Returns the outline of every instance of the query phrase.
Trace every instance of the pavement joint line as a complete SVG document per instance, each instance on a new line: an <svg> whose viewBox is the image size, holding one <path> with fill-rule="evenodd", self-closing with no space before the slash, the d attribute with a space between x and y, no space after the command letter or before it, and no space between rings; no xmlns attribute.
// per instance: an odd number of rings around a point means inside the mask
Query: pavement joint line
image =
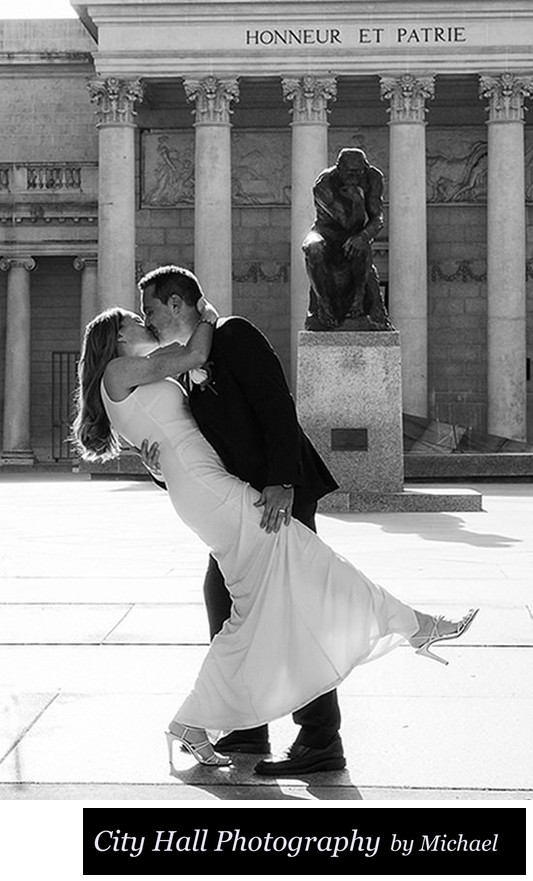
<svg viewBox="0 0 533 881"><path fill-rule="evenodd" d="M136 603L130 603L127 609L124 614L116 624L110 629L108 633L104 635L103 639L100 640L100 644L104 644L108 638L122 623L132 611L135 607Z"/></svg>
<svg viewBox="0 0 533 881"><path fill-rule="evenodd" d="M42 716L59 696L61 692L59 689L48 702L28 725L24 727L20 734L14 741L7 751L0 759L0 763L1 765L4 761L17 747L26 735L36 724Z"/></svg>
<svg viewBox="0 0 533 881"><path fill-rule="evenodd" d="M162 647L187 648L198 647L207 647L211 644L207 642L121 642L109 643L99 640L83 642L32 642L28 641L16 642L0 642L0 648L5 648L25 646L32 647L50 647L54 646L75 647L110 647L117 648L134 647L139 648ZM497 643L491 644L465 644L444 646L454 651L458 651L462 649L503 649L507 650L520 649L533 649L533 643L501 644ZM412 647L408 645L401 645L398 649L406 650ZM120 620L110 632L119 627ZM108 633L103 639L108 639Z"/></svg>
<svg viewBox="0 0 533 881"><path fill-rule="evenodd" d="M481 795L485 793L533 793L533 790L527 789L496 787L457 787L443 786L439 787L423 786L406 786L402 787L396 786L385 786L367 784L357 787L361 792L371 789L375 791L381 791L388 792L392 791L399 792L410 791L433 792L461 792L478 793Z"/></svg>
<svg viewBox="0 0 533 881"><path fill-rule="evenodd" d="M18 642L0 643L0 648L6 648L26 646L31 647L108 647L117 648L134 647L138 648L161 647L187 648L194 647L208 647L210 642L200 643L186 643L182 642L178 643L156 643L150 642L128 643L117 642L115 643L106 643L101 641L85 642Z"/></svg>
<svg viewBox="0 0 533 881"><path fill-rule="evenodd" d="M533 789L523 788L500 787L448 786L390 785L372 784L356 785L352 781L345 783L325 778L322 782L312 778L313 789L350 788L356 787L361 793L370 790L388 792L408 792L412 791L433 792L462 792L466 791L474 793L533 793ZM95 781L44 781L30 780L5 782L0 784L0 788L9 787L18 787L22 788L31 786L48 787L111 787L124 786L142 788L151 788L182 787L196 786L200 784L174 778L175 782ZM246 789L255 790L259 787L271 787L281 781L290 781L291 788L307 788L310 782L307 775L300 777L273 777L268 780L257 778L257 783L251 783L241 782L237 784L240 789ZM211 785L222 788L234 788L236 784L230 781L218 780ZM330 776L336 772L329 772Z"/></svg>
<svg viewBox="0 0 533 881"><path fill-rule="evenodd" d="M124 601L115 601L109 602L105 601L79 602L53 601L18 601L6 602L0 601L0 606L84 606L122 606L129 605L130 607L139 606L148 607L171 606L182 607L183 605L190 606L203 606L203 603L199 601L194 602L190 601L180 602L164 601L141 601L130 602Z"/></svg>

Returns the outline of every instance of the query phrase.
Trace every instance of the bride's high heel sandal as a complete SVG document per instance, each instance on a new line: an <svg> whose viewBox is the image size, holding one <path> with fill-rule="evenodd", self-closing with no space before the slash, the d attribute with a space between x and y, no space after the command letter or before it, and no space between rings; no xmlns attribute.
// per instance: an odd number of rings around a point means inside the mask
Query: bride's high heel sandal
<svg viewBox="0 0 533 881"><path fill-rule="evenodd" d="M190 734L201 729L189 727L177 722L172 722L169 726L169 730L165 733L169 754L169 760L171 769L173 769L172 748L173 741L176 740L182 744L185 748L200 764L212 766L227 766L231 764L231 759L227 756L222 755L216 752L207 738L197 742L187 739Z"/></svg>
<svg viewBox="0 0 533 881"><path fill-rule="evenodd" d="M455 639L463 635L470 626L480 609L471 609L461 620L457 622L453 631L445 632L440 631L444 620L443 616L433 617L431 624L431 630L429 635L418 635L419 632L410 638L410 644L415 648L417 654L433 659L446 665L450 662L430 651L430 647L437 642Z"/></svg>

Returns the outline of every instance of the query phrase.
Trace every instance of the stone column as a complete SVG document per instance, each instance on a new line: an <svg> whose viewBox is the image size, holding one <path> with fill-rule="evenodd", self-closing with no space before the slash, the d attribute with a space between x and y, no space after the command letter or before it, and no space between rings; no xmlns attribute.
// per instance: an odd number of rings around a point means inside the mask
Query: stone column
<svg viewBox="0 0 533 881"><path fill-rule="evenodd" d="M185 80L184 86L188 100L195 103L195 236L194 259L195 271L206 295L216 306L222 314L232 314L232 251L230 114L232 101L238 100L239 92L237 79L219 79L213 76L207 76L198 80Z"/></svg>
<svg viewBox="0 0 533 881"><path fill-rule="evenodd" d="M135 103L142 99L143 88L139 80L125 81L114 77L92 80L88 86L91 99L96 106L99 134L99 201L98 290L99 308L105 308L116 305L131 309L137 309L135 278Z"/></svg>
<svg viewBox="0 0 533 881"><path fill-rule="evenodd" d="M81 340L83 340L86 325L95 317L99 310L98 298L97 275L97 257L94 255L75 258L73 265L76 270L81 272L81 298L80 321Z"/></svg>
<svg viewBox="0 0 533 881"><path fill-rule="evenodd" d="M30 428L30 374L31 370L30 349L30 273L37 265L32 257L2 259L0 269L8 272L7 289L7 312L4 413L2 463L7 464L15 464L33 465L34 458L31 447Z"/></svg>
<svg viewBox="0 0 533 881"><path fill-rule="evenodd" d="M336 82L334 77L322 77L307 75L298 79L282 79L283 97L292 104L291 112L292 117L291 222L291 299L290 310L291 378L292 387L295 391L298 360L298 333L303 330L309 302L309 285L302 248L302 244L314 221L313 185L318 174L328 166L328 102L336 98Z"/></svg>
<svg viewBox="0 0 533 881"><path fill-rule="evenodd" d="M401 332L403 412L426 418L428 411L427 299L427 263L425 101L434 96L434 78L405 74L400 77L381 77L381 97L390 101L389 136L390 140L389 201L389 275L390 309L392 324Z"/></svg>
<svg viewBox="0 0 533 881"><path fill-rule="evenodd" d="M480 96L488 99L488 184L487 273L488 325L488 432L517 440L526 440L526 262L525 176L523 98L533 93L533 78L504 73L496 76L481 76L480 81Z"/></svg>

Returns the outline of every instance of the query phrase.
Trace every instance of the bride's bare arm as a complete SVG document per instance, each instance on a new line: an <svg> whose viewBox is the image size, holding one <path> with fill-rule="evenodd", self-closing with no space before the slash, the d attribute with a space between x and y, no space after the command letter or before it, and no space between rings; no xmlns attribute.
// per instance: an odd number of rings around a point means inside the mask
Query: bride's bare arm
<svg viewBox="0 0 533 881"><path fill-rule="evenodd" d="M168 376L181 374L201 366L208 358L212 342L213 324L203 320L198 325L186 345L175 343L158 349L146 356L139 357L123 356L117 358L109 363L104 374L106 389L114 400L121 400L135 387L163 379Z"/></svg>

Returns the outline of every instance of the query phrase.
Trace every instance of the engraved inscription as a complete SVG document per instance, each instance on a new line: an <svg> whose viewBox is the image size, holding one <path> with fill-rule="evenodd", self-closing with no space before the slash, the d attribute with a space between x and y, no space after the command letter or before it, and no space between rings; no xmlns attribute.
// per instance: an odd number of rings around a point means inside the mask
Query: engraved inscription
<svg viewBox="0 0 533 881"><path fill-rule="evenodd" d="M261 46L295 45L342 44L340 29L324 29L304 28L302 29L283 29L247 30L245 38L246 45Z"/></svg>
<svg viewBox="0 0 533 881"><path fill-rule="evenodd" d="M469 35L466 26L448 23L429 26L422 26L417 21L400 26L392 25L377 27L355 25L336 28L332 27L297 27L277 28L272 26L264 28L248 28L243 31L243 43L249 47L281 48L285 47L316 46L334 47L347 46L399 45L412 47L418 45L455 45L469 42Z"/></svg>
<svg viewBox="0 0 533 881"><path fill-rule="evenodd" d="M332 451L368 451L368 430L365 428L338 428L336 429L331 429L331 447Z"/></svg>

